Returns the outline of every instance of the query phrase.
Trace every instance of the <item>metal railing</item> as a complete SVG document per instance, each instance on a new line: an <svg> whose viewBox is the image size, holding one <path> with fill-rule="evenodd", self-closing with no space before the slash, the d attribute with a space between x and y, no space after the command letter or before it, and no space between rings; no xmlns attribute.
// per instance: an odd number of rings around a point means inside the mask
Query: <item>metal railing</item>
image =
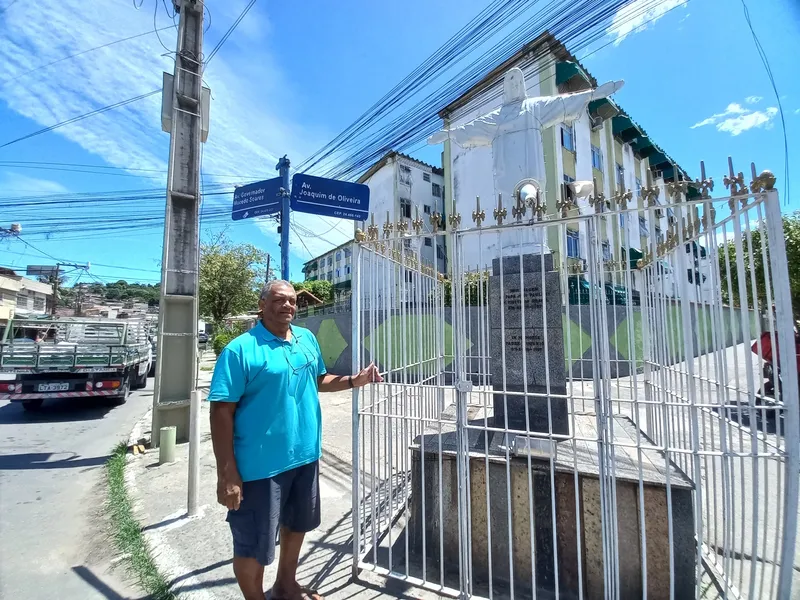
<svg viewBox="0 0 800 600"><path fill-rule="evenodd" d="M376 361L386 381L353 394L354 568L372 570L439 593L462 597L669 598L789 598L795 572L800 441L796 360L792 350L794 339L790 290L777 191L756 175L752 192L732 184L730 198L687 200L680 181L661 191L673 197L674 224L671 229L648 187L639 203L622 193L612 199L612 209L594 213L591 199L551 220L524 219L453 231L453 281L447 282L402 252L402 238L395 233L379 240L376 227L356 245L353 262L353 368ZM585 300L570 293L569 277L584 276L592 286L617 286L638 294L639 302L619 302L618 294L590 293ZM566 229L580 231L582 262L566 260ZM638 237L639 215L669 231L664 240ZM643 258L634 266L617 252L611 261L603 258L605 248L635 248ZM781 378L768 398L761 370L766 361ZM695 242L708 252L702 265L692 249Z"/></svg>

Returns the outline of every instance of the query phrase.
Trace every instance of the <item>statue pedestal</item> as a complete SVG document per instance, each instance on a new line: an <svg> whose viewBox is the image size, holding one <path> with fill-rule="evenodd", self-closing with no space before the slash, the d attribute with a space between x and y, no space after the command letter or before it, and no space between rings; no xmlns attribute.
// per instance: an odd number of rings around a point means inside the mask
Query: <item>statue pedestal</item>
<svg viewBox="0 0 800 600"><path fill-rule="evenodd" d="M532 459L529 473L527 456L506 456L503 433L487 441L484 433L470 429L469 495L472 570L477 595L487 595L490 570L494 589L507 589L513 579L515 595L532 594L532 576L535 572L537 592L554 594L557 572L560 597L579 597L578 556L580 552L584 599L604 599L604 566L597 444L583 442L559 444L553 471L548 460ZM455 431L432 433L418 437L412 447L412 494L410 503L409 542L415 554L421 557L424 531L427 559L450 576L459 574L458 488ZM656 449L645 449L642 460L647 566L647 598L670 599L669 546L665 460ZM636 450L617 445L617 511L620 582L620 598L642 598L639 468ZM673 463L670 467L670 490L672 509L675 598L693 598L695 585L695 551L692 484ZM615 443L636 443L635 425L626 417L615 417ZM580 436L590 439L596 434L594 417L576 416L574 422ZM479 427L484 421L478 417L470 422ZM444 552L440 554L440 533Z"/></svg>

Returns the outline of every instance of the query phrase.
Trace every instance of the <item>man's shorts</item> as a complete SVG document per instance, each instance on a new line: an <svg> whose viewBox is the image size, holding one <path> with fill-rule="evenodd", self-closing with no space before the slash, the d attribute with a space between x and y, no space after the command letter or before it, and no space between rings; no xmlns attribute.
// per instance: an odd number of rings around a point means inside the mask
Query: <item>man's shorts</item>
<svg viewBox="0 0 800 600"><path fill-rule="evenodd" d="M281 525L293 532L304 533L315 529L321 524L318 478L318 460L268 478L243 482L243 499L238 510L228 510L227 520L230 526L233 538L234 557L255 558L262 566L273 563L279 530Z"/></svg>

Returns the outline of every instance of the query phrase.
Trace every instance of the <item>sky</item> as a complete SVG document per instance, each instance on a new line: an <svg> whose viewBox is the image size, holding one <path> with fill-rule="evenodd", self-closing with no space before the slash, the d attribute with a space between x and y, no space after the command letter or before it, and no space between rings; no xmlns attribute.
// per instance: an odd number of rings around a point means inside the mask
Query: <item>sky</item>
<svg viewBox="0 0 800 600"><path fill-rule="evenodd" d="M173 72L175 33L167 2L152 0L44 0L37 3L0 0L0 227L21 223L20 237L0 239L0 266L23 268L26 264L92 263L88 273L74 272L84 280L158 282L160 270L169 135L160 130L160 93L37 136L2 146L40 129L117 102L160 89L163 71ZM210 192L277 176L275 163L285 153L296 166L343 130L486 5L478 0L407 0L402 3L311 0L301 3L257 1L205 70L204 81L212 90L209 139L203 148L203 241L223 232L233 241L251 243L280 259L275 220L229 221L231 195ZM741 0L667 0L632 22L638 0L610 19L604 36L588 48L573 51L599 82L622 79L627 83L614 99L693 177L699 177L701 159L716 183L715 195L722 195L728 155L749 178L750 161L775 173L782 196L786 186L784 139L779 108L783 109L789 153L791 191L783 210L800 210L800 148L800 83L792 57L800 56L800 10L794 0L747 0L753 26L773 72L776 95L746 22ZM291 277L300 280L303 262L352 237L352 223L297 213L290 243ZM247 0L207 1L205 51L209 53L247 4ZM440 148L418 145L412 155L438 166ZM147 200L125 201L125 196L147 190ZM137 37L69 58L74 54L133 36ZM127 227L126 222L147 217L147 226ZM86 211L80 208L85 200L95 200Z"/></svg>

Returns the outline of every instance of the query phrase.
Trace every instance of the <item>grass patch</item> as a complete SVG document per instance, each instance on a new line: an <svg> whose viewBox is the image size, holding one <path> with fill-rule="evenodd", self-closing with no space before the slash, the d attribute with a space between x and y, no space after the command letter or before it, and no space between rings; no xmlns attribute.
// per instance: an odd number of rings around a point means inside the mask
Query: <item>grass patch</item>
<svg viewBox="0 0 800 600"><path fill-rule="evenodd" d="M145 593L153 600L177 600L166 580L158 571L146 543L140 526L134 515L132 503L125 486L124 476L125 472L127 448L126 444L119 444L112 452L106 464L106 475L108 487L108 509L112 534L119 552L127 556L126 561L130 571Z"/></svg>

